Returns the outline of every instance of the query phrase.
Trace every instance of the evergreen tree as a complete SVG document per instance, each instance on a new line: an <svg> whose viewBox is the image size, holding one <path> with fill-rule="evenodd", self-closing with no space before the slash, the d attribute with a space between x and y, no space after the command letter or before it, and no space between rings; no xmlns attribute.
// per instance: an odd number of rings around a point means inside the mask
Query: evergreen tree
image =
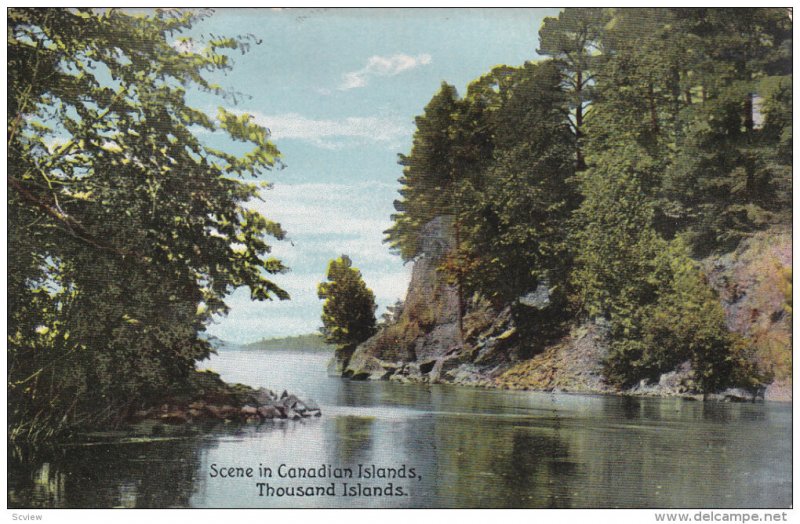
<svg viewBox="0 0 800 524"><path fill-rule="evenodd" d="M464 256L470 269L465 272L468 288L502 305L536 288L539 283L546 281L564 291L563 281L569 258L566 242L567 221L577 202L577 195L572 184L574 139L564 114L569 103L561 87L559 70L550 62L539 64L529 64L513 73L514 80L506 98L492 112L495 148L493 157L479 177L468 179L469 190L463 192L465 202L460 218L464 225Z"/></svg>
<svg viewBox="0 0 800 524"><path fill-rule="evenodd" d="M373 292L366 285L359 270L353 266L349 256L344 255L330 261L327 272L327 281L318 285L318 297L323 300L322 319L323 325L322 332L327 342L338 345L337 350L345 368L356 346L377 332L375 312L377 308Z"/></svg>
<svg viewBox="0 0 800 524"><path fill-rule="evenodd" d="M686 131L677 142L674 162L666 174L665 194L689 224L694 252L701 255L715 249L731 249L748 232L785 219L790 206L789 196L791 160L782 154L792 132L785 124L785 114L791 112L791 18L784 8L755 8L735 11L720 9L676 9L675 13L693 42L691 66L700 92L700 103L693 104L686 110Z"/></svg>
<svg viewBox="0 0 800 524"><path fill-rule="evenodd" d="M592 88L601 53L601 44L605 21L604 9L598 8L570 8L562 11L558 17L546 17L539 32L539 46L537 53L553 58L560 68L564 85L570 96L571 117L570 121L576 140L576 166L579 170L585 167L582 148L583 129L592 97Z"/></svg>
<svg viewBox="0 0 800 524"><path fill-rule="evenodd" d="M391 216L395 224L386 232L386 242L406 260L412 260L420 255L421 243L420 232L423 226L437 216L453 214L453 182L456 177L453 152L454 144L452 135L455 115L457 111L457 94L454 87L444 83L426 107L423 115L416 118L416 126L411 153L407 156L400 155L399 163L403 168L403 174L399 181L402 186L399 192L402 198L393 202L397 213Z"/></svg>

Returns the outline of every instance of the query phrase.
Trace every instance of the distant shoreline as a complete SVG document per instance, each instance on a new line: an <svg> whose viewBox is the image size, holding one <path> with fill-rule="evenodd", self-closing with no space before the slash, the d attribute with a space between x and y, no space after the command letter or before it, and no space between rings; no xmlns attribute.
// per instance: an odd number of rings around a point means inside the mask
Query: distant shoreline
<svg viewBox="0 0 800 524"><path fill-rule="evenodd" d="M285 351L297 351L313 353L328 353L333 354L335 346L327 344L321 335L313 333L308 334L286 337L267 338L257 341L244 344L238 344L222 341L218 350L228 350L232 349L249 351L254 350Z"/></svg>

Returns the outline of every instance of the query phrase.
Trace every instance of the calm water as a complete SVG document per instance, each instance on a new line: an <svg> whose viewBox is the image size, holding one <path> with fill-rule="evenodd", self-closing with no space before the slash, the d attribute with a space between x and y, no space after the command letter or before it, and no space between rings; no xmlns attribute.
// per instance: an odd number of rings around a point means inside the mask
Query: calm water
<svg viewBox="0 0 800 524"><path fill-rule="evenodd" d="M298 421L271 421L258 426L231 427L225 424L202 436L157 442L108 444L70 448L28 468L12 466L9 473L9 507L401 507L645 507L788 507L791 503L791 404L736 404L690 402L673 399L647 399L478 390L448 386L404 385L382 382L352 382L326 376L327 356L307 353L273 353L226 350L205 364L230 381L291 391L316 400L322 407L323 417ZM294 467L351 469L356 476L359 465L415 469L415 479L291 479L278 477L280 464ZM288 497L259 496L258 481L276 487L334 485L335 496ZM269 467L273 478L212 478L212 467ZM385 488L389 482L404 492L401 496L342 496L343 484Z"/></svg>

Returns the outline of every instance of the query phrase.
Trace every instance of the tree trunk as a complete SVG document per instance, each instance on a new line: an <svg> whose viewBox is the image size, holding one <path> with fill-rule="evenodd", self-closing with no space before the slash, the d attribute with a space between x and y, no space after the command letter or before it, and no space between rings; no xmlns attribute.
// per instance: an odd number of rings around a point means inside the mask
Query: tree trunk
<svg viewBox="0 0 800 524"><path fill-rule="evenodd" d="M576 147L576 170L581 171L586 167L582 153L581 145L583 120L582 91L583 77L582 72L579 68L576 73L575 93L576 103L575 113Z"/></svg>

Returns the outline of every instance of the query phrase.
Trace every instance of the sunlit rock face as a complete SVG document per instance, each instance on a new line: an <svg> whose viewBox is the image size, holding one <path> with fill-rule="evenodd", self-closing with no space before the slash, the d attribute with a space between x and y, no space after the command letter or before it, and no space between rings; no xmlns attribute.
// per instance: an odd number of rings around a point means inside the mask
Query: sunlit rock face
<svg viewBox="0 0 800 524"><path fill-rule="evenodd" d="M742 241L734 251L723 255L707 257L703 262L710 284L719 294L725 310L728 327L749 339L754 346L756 362L762 370L774 374L774 381L767 389L765 398L775 400L791 400L792 368L791 292L792 288L792 236L790 228L774 228L756 234Z"/></svg>
<svg viewBox="0 0 800 524"><path fill-rule="evenodd" d="M437 270L443 257L452 250L454 244L452 216L436 217L423 228L421 238L421 256L413 262L413 269L405 301L400 311L395 313L395 321L384 327L375 335L357 348L344 374L357 378L387 378L387 370L408 369L407 363L413 367L437 361L446 355L460 350L462 345L458 325L459 305L457 289L448 283L442 273Z"/></svg>
<svg viewBox="0 0 800 524"><path fill-rule="evenodd" d="M434 219L423 228L421 238L421 256L415 260L405 302L391 323L381 328L377 334L357 348L343 374L356 379L390 380L404 382L446 382L477 385L489 385L493 377L506 370L515 353L516 333L508 307L499 310L478 299L465 300L465 315L462 325L459 324L459 299L457 287L449 283L439 268L444 257L455 248L453 217L441 216Z"/></svg>

